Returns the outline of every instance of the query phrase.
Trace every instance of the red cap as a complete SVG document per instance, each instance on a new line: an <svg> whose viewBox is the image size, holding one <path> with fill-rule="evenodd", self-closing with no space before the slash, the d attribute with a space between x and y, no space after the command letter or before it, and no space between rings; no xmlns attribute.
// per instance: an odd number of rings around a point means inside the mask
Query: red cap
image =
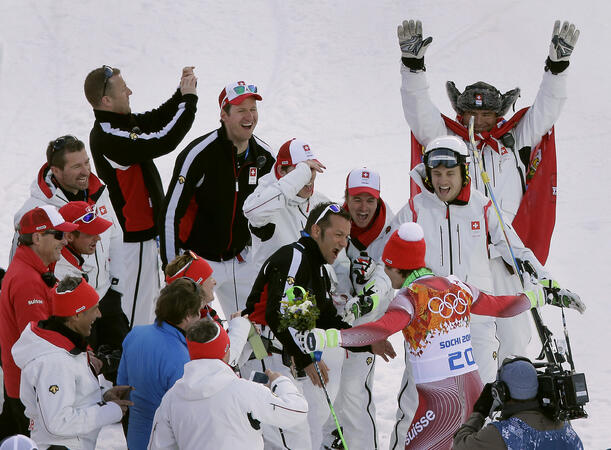
<svg viewBox="0 0 611 450"><path fill-rule="evenodd" d="M219 105L221 109L228 103L234 105L240 105L247 97L253 97L257 100L262 100L262 97L257 93L258 89L255 85L247 83L243 81L237 81L237 82L229 84L222 90L219 96Z"/></svg>
<svg viewBox="0 0 611 450"><path fill-rule="evenodd" d="M112 224L112 222L97 216L97 210L95 205L91 205L83 201L74 201L68 203L60 208L59 212L66 220L75 224L78 225L78 231L91 235L98 235L107 230Z"/></svg>
<svg viewBox="0 0 611 450"><path fill-rule="evenodd" d="M412 222L402 223L398 230L394 231L385 246L383 251L382 260L385 265L403 270L411 270L426 267L425 258L426 249L423 230L419 224Z"/></svg>
<svg viewBox="0 0 611 450"><path fill-rule="evenodd" d="M180 278L186 277L201 285L213 274L213 270L207 261L203 259L193 252L189 251L192 260L183 267L175 274L171 276L166 274L165 280L168 285Z"/></svg>
<svg viewBox="0 0 611 450"><path fill-rule="evenodd" d="M309 144L301 140L294 138L281 145L276 158L275 169L281 167L294 166L301 162L308 160L313 160L318 161ZM277 169L274 173L278 174Z"/></svg>
<svg viewBox="0 0 611 450"><path fill-rule="evenodd" d="M19 234L31 234L37 232L42 232L50 230L57 230L65 232L69 232L78 229L78 226L66 221L53 205L45 205L37 207L25 213L19 223Z"/></svg>
<svg viewBox="0 0 611 450"><path fill-rule="evenodd" d="M348 175L346 181L346 187L350 196L355 196L364 193L368 193L377 199L380 197L380 176L376 171L366 168L361 168L357 169L353 169Z"/></svg>
<svg viewBox="0 0 611 450"><path fill-rule="evenodd" d="M204 343L196 342L187 339L187 346L191 360L202 359L223 359L230 348L230 340L225 330L218 323L214 322L217 327L217 334L209 341Z"/></svg>
<svg viewBox="0 0 611 450"><path fill-rule="evenodd" d="M99 296L93 287L86 282L83 277L80 284L74 290L57 293L57 286L53 289L52 315L62 317L68 317L87 310L91 308L97 304L99 300Z"/></svg>

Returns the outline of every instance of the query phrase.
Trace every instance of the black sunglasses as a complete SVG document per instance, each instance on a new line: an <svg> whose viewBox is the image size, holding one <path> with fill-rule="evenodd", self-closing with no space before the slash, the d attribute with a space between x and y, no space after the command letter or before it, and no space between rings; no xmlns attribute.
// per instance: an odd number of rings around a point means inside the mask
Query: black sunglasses
<svg viewBox="0 0 611 450"><path fill-rule="evenodd" d="M60 241L64 239L64 232L59 230L49 230L42 233L45 235L53 235L55 239Z"/></svg>
<svg viewBox="0 0 611 450"><path fill-rule="evenodd" d="M103 86L102 97L104 97L106 91L108 80L112 77L114 73L114 69L111 67L107 65L103 65L102 67L104 75L104 82Z"/></svg>

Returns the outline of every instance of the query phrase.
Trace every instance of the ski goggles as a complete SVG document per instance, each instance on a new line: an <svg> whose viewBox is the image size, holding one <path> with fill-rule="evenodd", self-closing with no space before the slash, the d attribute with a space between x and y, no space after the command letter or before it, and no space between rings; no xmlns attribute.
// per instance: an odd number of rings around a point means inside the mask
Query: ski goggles
<svg viewBox="0 0 611 450"><path fill-rule="evenodd" d="M114 74L114 70L111 66L105 65L102 66L104 77L104 82L103 86L102 97L106 96L105 95L106 90L108 81Z"/></svg>
<svg viewBox="0 0 611 450"><path fill-rule="evenodd" d="M318 217L314 224L318 224L320 222L325 218L326 214L330 212L335 214L339 214L340 213L342 209L340 205L336 204L330 204L324 209Z"/></svg>
<svg viewBox="0 0 611 450"><path fill-rule="evenodd" d="M424 162L427 167L432 168L436 168L440 166L443 166L447 168L453 168L459 165L462 161L459 155L454 151L450 149L446 148L438 148L429 152L425 155Z"/></svg>
<svg viewBox="0 0 611 450"><path fill-rule="evenodd" d="M64 239L64 232L59 230L49 230L42 233L45 235L53 235L54 239L60 241Z"/></svg>

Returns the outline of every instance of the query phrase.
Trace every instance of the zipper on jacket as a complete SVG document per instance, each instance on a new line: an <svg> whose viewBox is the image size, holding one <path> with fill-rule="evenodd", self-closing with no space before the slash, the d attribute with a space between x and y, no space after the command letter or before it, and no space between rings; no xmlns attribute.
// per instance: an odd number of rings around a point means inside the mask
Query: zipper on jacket
<svg viewBox="0 0 611 450"><path fill-rule="evenodd" d="M234 200L233 205L232 216L229 233L229 241L227 246L226 251L231 249L232 242L233 236L233 228L235 220L237 205L238 196L239 188L239 176L244 167L247 167L254 164L251 162L247 163L242 166L236 171L235 153L232 150L232 157L233 169L235 180L235 185Z"/></svg>
<svg viewBox="0 0 611 450"><path fill-rule="evenodd" d="M460 226L458 223L456 227L457 229L457 237L458 255L458 259L459 265L462 264L461 259L461 247L460 230Z"/></svg>
<svg viewBox="0 0 611 450"><path fill-rule="evenodd" d="M450 205L446 203L447 213L447 219L448 227L449 239L448 243L449 247L449 254L450 270L450 274L453 274L453 260L452 249L451 228L450 209Z"/></svg>
<svg viewBox="0 0 611 450"><path fill-rule="evenodd" d="M443 234L442 227L440 224L440 238L441 260L441 264L442 268L444 264L444 258L443 239Z"/></svg>

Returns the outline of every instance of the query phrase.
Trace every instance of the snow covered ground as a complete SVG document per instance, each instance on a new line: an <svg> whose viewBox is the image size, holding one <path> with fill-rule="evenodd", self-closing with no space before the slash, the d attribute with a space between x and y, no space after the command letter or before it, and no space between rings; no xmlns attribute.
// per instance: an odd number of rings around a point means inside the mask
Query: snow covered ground
<svg viewBox="0 0 611 450"><path fill-rule="evenodd" d="M606 46L611 42L611 29L608 22L611 4L606 0L584 2L531 0L471 1L431 0L326 1L258 0L228 2L139 0L125 1L3 0L0 4L0 262L4 267L12 239L12 216L28 196L29 185L43 162L47 141L70 132L87 142L93 114L83 95L83 81L88 71L105 63L120 68L133 93L132 110L143 111L159 105L176 89L182 66L195 65L199 83L199 106L194 126L181 145L218 126L218 94L225 83L240 79L256 82L263 97L256 134L276 148L292 136L308 140L329 170L317 180L317 188L340 201L347 170L363 165L377 169L382 175L382 194L396 212L408 198L409 129L404 121L400 103L399 53L395 27L404 17L422 18L425 34L435 37L426 58L432 98L444 113L452 114L443 84L453 79L459 89L477 80L489 81L503 92L519 85L523 93L516 107L526 106L534 99L541 77L554 19L571 20L583 31L571 60L569 88L570 96L557 127L558 165L558 217L548 267L559 281L582 296L589 308L584 316L568 312L568 321L577 369L586 372L590 392L589 419L573 422L587 448L611 448L611 387L609 308L605 294L610 292L611 210L606 199L611 185L607 174L611 92L607 81L611 67ZM400 356L391 364L378 363L376 394L380 437L385 449L394 420L395 398L404 365ZM118 427L106 431L98 447L112 449L125 447ZM169 181L177 152L156 160L165 184ZM559 315L549 309L543 314L552 329L560 331ZM392 340L401 355L401 336L396 334ZM533 343L532 357L539 351Z"/></svg>

